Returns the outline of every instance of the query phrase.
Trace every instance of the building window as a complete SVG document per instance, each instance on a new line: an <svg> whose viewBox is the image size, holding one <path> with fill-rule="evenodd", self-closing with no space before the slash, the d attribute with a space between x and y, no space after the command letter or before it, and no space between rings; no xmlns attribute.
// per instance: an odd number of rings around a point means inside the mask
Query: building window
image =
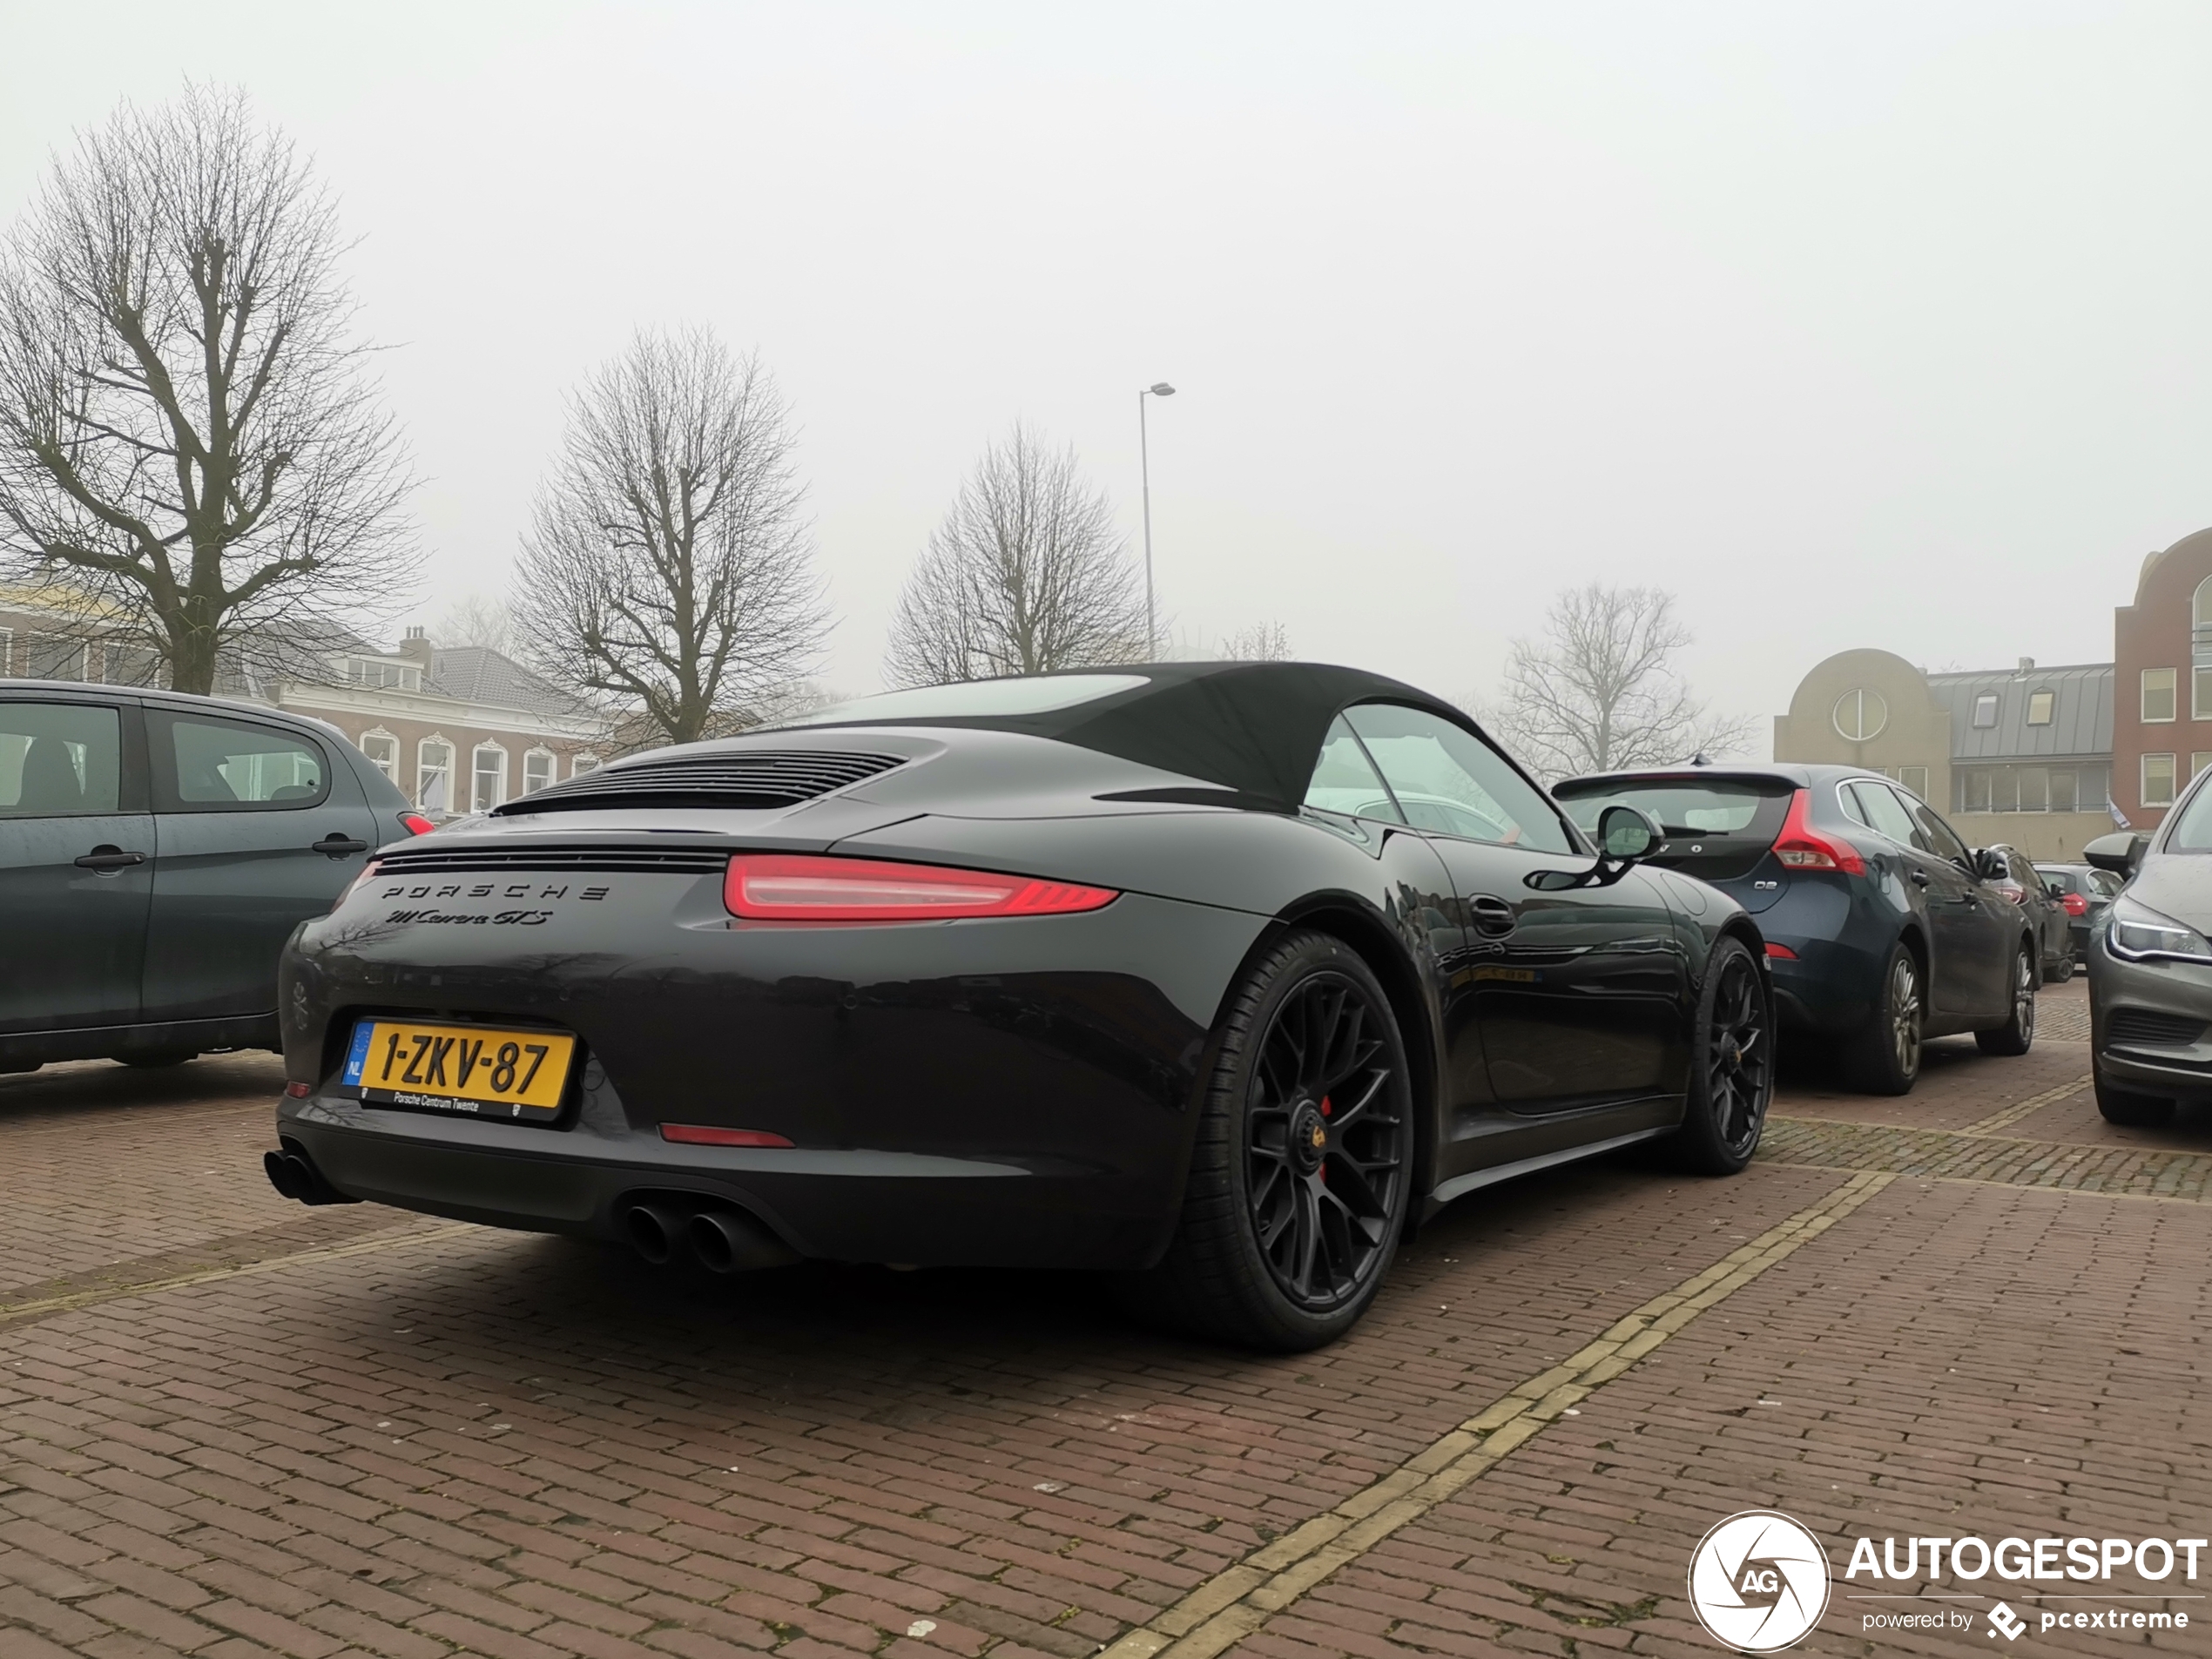
<svg viewBox="0 0 2212 1659"><path fill-rule="evenodd" d="M2170 806L2175 798L2175 756L2172 753L2146 753L2141 758L2140 804L2147 809Z"/></svg>
<svg viewBox="0 0 2212 1659"><path fill-rule="evenodd" d="M78 637L59 634L30 632L24 636L24 654L27 659L21 668L24 677L34 679L78 681L84 680L88 643Z"/></svg>
<svg viewBox="0 0 2212 1659"><path fill-rule="evenodd" d="M1976 697L1971 723L1975 729L1987 729L1995 727L1998 724L2000 698L1996 693L1984 693Z"/></svg>
<svg viewBox="0 0 2212 1659"><path fill-rule="evenodd" d="M2055 693L2048 690L2032 691L2028 697L2026 723L2028 726L2049 726L2054 721Z"/></svg>
<svg viewBox="0 0 2212 1659"><path fill-rule="evenodd" d="M351 658L347 660L347 676L354 684L375 689L394 689L415 692L421 689L421 669L417 665L364 658Z"/></svg>
<svg viewBox="0 0 2212 1659"><path fill-rule="evenodd" d="M380 772L395 783L398 783L399 741L395 736L381 730L364 733L359 745L364 754Z"/></svg>
<svg viewBox="0 0 2212 1659"><path fill-rule="evenodd" d="M2189 776L2192 779L2212 765L2212 752L2198 752L2191 754Z"/></svg>
<svg viewBox="0 0 2212 1659"><path fill-rule="evenodd" d="M525 753L523 772L523 791L527 794L545 787L553 782L556 774L557 759L551 752L538 747Z"/></svg>
<svg viewBox="0 0 2212 1659"><path fill-rule="evenodd" d="M1878 692L1861 689L1846 692L1835 705L1832 718L1838 734L1852 742L1866 741L1878 735L1886 725L1886 702Z"/></svg>
<svg viewBox="0 0 2212 1659"><path fill-rule="evenodd" d="M2176 685L2176 671L2171 668L2141 670L2141 719L2146 723L2167 723L2175 720Z"/></svg>
<svg viewBox="0 0 2212 1659"><path fill-rule="evenodd" d="M2077 810L2077 773L2070 768L2053 772L2050 776L2050 810L2054 813L2071 813Z"/></svg>
<svg viewBox="0 0 2212 1659"><path fill-rule="evenodd" d="M2200 666L2193 670L2192 718L2202 720L2212 719L2212 667Z"/></svg>
<svg viewBox="0 0 2212 1659"><path fill-rule="evenodd" d="M451 812L454 752L451 745L439 738L423 738L418 745L417 806L423 813L442 813Z"/></svg>
<svg viewBox="0 0 2212 1659"><path fill-rule="evenodd" d="M2049 809L2049 773L2044 767L2021 768L2018 774L2018 810L2026 813L2044 813Z"/></svg>
<svg viewBox="0 0 2212 1659"><path fill-rule="evenodd" d="M1900 766L1896 772L1897 781L1921 799L1927 799L1929 769L1925 766Z"/></svg>
<svg viewBox="0 0 2212 1659"><path fill-rule="evenodd" d="M571 759L571 777L580 777L597 770L600 764L598 758L590 753L578 753Z"/></svg>
<svg viewBox="0 0 2212 1659"><path fill-rule="evenodd" d="M12 671L11 652L13 634L11 630L0 629L0 678L9 677Z"/></svg>
<svg viewBox="0 0 2212 1659"><path fill-rule="evenodd" d="M478 745L473 752L471 812L487 813L502 804L506 797L508 753L498 745Z"/></svg>

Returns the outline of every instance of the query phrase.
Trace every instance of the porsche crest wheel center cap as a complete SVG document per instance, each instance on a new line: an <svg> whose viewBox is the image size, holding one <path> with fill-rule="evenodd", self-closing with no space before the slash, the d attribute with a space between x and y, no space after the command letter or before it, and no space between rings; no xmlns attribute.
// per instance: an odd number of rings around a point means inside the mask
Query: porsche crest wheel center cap
<svg viewBox="0 0 2212 1659"><path fill-rule="evenodd" d="M1318 1166L1329 1146L1328 1127L1318 1107L1310 1102L1301 1105L1293 1116L1289 1136L1290 1148L1300 1169L1309 1172Z"/></svg>

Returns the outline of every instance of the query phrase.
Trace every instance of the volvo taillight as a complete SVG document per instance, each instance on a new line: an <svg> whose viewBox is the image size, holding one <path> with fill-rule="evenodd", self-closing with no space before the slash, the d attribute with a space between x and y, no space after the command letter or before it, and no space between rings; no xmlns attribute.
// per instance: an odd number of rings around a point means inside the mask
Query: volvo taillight
<svg viewBox="0 0 2212 1659"><path fill-rule="evenodd" d="M1791 869L1831 870L1848 874L1864 874L1866 867L1863 856L1847 841L1814 828L1810 822L1810 792L1802 788L1796 792L1784 824L1771 850L1777 861Z"/></svg>
<svg viewBox="0 0 2212 1659"><path fill-rule="evenodd" d="M437 827L434 822L422 815L413 812L404 812L399 815L399 821L410 835L420 836L432 833Z"/></svg>
<svg viewBox="0 0 2212 1659"><path fill-rule="evenodd" d="M725 881L725 904L732 914L746 920L796 922L912 921L1076 914L1103 908L1120 895L1116 890L1025 876L927 865L813 855L741 854L732 857Z"/></svg>

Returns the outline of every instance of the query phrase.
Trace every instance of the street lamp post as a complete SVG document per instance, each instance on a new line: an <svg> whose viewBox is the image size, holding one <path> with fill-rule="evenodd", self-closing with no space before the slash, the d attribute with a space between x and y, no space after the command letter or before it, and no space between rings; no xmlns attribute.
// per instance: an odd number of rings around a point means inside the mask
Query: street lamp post
<svg viewBox="0 0 2212 1659"><path fill-rule="evenodd" d="M1157 646L1149 491L1149 451L1146 431L1144 399L1148 396L1173 396L1176 388L1163 381L1140 390L1138 395L1140 423L1140 462L1143 487L1143 516L1144 544L1147 627L1147 660L1157 660Z"/></svg>

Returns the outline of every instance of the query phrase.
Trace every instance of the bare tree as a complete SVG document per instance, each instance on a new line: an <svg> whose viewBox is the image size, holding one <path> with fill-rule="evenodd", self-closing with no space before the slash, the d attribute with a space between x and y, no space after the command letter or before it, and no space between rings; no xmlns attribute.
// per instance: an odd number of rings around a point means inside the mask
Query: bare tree
<svg viewBox="0 0 2212 1659"><path fill-rule="evenodd" d="M431 625L429 633L441 647L481 647L511 655L514 650L515 628L509 601L495 595L472 591L445 605Z"/></svg>
<svg viewBox="0 0 2212 1659"><path fill-rule="evenodd" d="M410 485L396 432L365 371L368 347L350 332L354 307L337 269L342 248L334 204L287 138L255 123L242 94L190 88L176 104L146 113L125 105L101 131L82 136L0 249L0 568L51 606L97 622L110 638L152 649L182 691L212 690L219 661L264 671L293 671L348 623L363 622L404 598L415 559L400 505Z"/></svg>
<svg viewBox="0 0 2212 1659"><path fill-rule="evenodd" d="M1553 604L1541 640L1515 640L1508 655L1503 701L1494 727L1530 765L1548 778L1687 761L1700 752L1723 754L1741 746L1750 737L1749 721L1712 716L1690 693L1673 663L1692 636L1675 617L1672 596L1656 589L1612 587L1592 583L1561 593Z"/></svg>
<svg viewBox="0 0 2212 1659"><path fill-rule="evenodd" d="M1005 441L989 447L923 550L900 595L891 629L885 676L894 685L920 685L1142 659L1144 655L1144 605L1137 574L1124 556L1109 497L1082 481L1074 449L1049 453L1037 432L1018 422Z"/></svg>
<svg viewBox="0 0 2212 1659"><path fill-rule="evenodd" d="M1286 630L1278 621L1253 624L1223 639L1220 650L1221 659L1235 661L1289 661L1292 654Z"/></svg>
<svg viewBox="0 0 2212 1659"><path fill-rule="evenodd" d="M644 741L687 742L757 724L759 707L813 666L826 626L792 459L796 442L786 402L756 356L734 357L708 330L695 328L671 334L641 331L624 354L595 373L570 399L569 428L552 474L541 488L517 574L516 616L537 667L556 683L636 711L634 725Z"/></svg>

